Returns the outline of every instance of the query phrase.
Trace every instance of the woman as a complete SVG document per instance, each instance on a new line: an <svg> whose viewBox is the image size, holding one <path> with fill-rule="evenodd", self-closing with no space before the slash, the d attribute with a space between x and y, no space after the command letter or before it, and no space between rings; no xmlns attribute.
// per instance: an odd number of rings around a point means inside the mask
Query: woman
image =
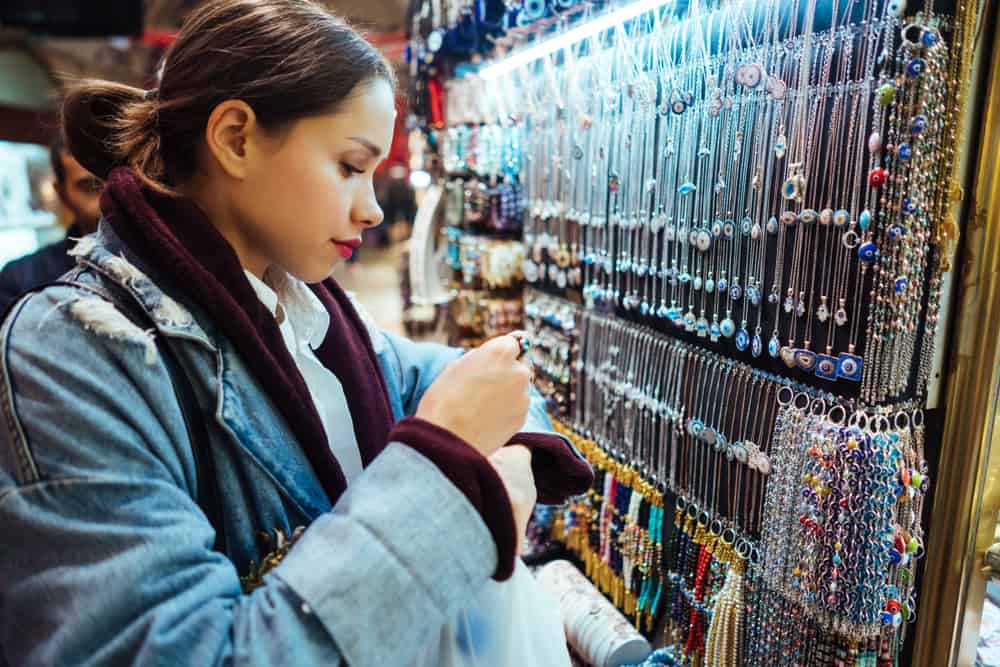
<svg viewBox="0 0 1000 667"><path fill-rule="evenodd" d="M552 503L588 488L591 470L565 442L551 434L513 336L503 337L467 354L386 335L368 326L330 276L335 263L355 251L363 230L383 219L373 194L372 171L388 150L394 119L394 78L385 61L349 27L308 0L213 0L194 10L165 59L160 88L149 92L97 81L70 91L62 111L67 146L85 168L106 180L99 232L76 245L77 267L61 281L16 302L0 328L0 534L0 652L9 665L210 664L406 665L489 580L509 577L534 499Z"/></svg>

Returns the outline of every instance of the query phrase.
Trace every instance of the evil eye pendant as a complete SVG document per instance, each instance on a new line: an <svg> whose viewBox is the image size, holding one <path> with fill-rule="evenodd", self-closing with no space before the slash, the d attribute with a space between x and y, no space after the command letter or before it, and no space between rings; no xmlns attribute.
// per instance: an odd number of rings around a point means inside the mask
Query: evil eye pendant
<svg viewBox="0 0 1000 667"><path fill-rule="evenodd" d="M819 214L819 223L824 226L829 226L833 220L834 212L831 208L824 208Z"/></svg>
<svg viewBox="0 0 1000 667"><path fill-rule="evenodd" d="M751 88L756 88L760 83L763 76L763 69L761 65L757 63L749 63L738 66L735 76L737 82L746 87Z"/></svg>
<svg viewBox="0 0 1000 667"><path fill-rule="evenodd" d="M816 211L812 209L805 209L799 213L798 220L805 224L812 224L816 222L818 215Z"/></svg>
<svg viewBox="0 0 1000 667"><path fill-rule="evenodd" d="M751 352L754 358L758 358L762 355L763 351L763 345L762 340L759 334L755 334L751 340Z"/></svg>
<svg viewBox="0 0 1000 667"><path fill-rule="evenodd" d="M907 5L906 0L889 0L886 6L886 11L891 15L897 18L902 17L905 13Z"/></svg>
<svg viewBox="0 0 1000 667"><path fill-rule="evenodd" d="M738 350L742 352L746 350L750 343L750 337L748 331L742 327L735 333L735 345Z"/></svg>
<svg viewBox="0 0 1000 667"><path fill-rule="evenodd" d="M916 116L911 120L910 127L911 134L920 134L926 130L928 122L927 117L921 114Z"/></svg>
<svg viewBox="0 0 1000 667"><path fill-rule="evenodd" d="M786 226L794 226L798 220L798 216L792 211L786 211L781 214L781 222Z"/></svg>
<svg viewBox="0 0 1000 667"><path fill-rule="evenodd" d="M785 135L781 134L776 141L773 147L774 153L777 159L782 159L786 153L787 147L787 141Z"/></svg>
<svg viewBox="0 0 1000 667"><path fill-rule="evenodd" d="M687 110L688 106L685 102L680 91L674 90L671 94L669 100L671 111L675 114L679 115L683 113Z"/></svg>
<svg viewBox="0 0 1000 667"><path fill-rule="evenodd" d="M844 209L840 209L835 212L833 216L833 222L834 226L838 227L842 227L846 225L849 220L850 215L848 211Z"/></svg>
<svg viewBox="0 0 1000 667"><path fill-rule="evenodd" d="M837 377L838 362L837 358L823 354L816 354L815 367L814 373L818 377L830 381L835 381Z"/></svg>
<svg viewBox="0 0 1000 667"><path fill-rule="evenodd" d="M713 239L712 234L705 230L698 230L695 245L698 250L702 252L706 252L711 248Z"/></svg>
<svg viewBox="0 0 1000 667"><path fill-rule="evenodd" d="M894 100L896 91L894 85L890 83L886 83L879 87L877 90L876 96L879 104L883 106L889 106Z"/></svg>
<svg viewBox="0 0 1000 667"><path fill-rule="evenodd" d="M927 63L923 58L913 58L906 64L906 74L911 77L917 77L921 75L925 72Z"/></svg>
<svg viewBox="0 0 1000 667"><path fill-rule="evenodd" d="M899 145L896 152L897 156L900 160L905 161L909 160L912 156L912 145L908 143L904 143Z"/></svg>
<svg viewBox="0 0 1000 667"><path fill-rule="evenodd" d="M773 358L777 358L779 356L781 349L780 341L777 336L777 332L775 332L769 342L768 347L768 351L769 355Z"/></svg>
<svg viewBox="0 0 1000 667"><path fill-rule="evenodd" d="M806 372L812 372L816 363L816 354L810 350L804 349L797 349L794 354L795 364L802 370Z"/></svg>
<svg viewBox="0 0 1000 667"><path fill-rule="evenodd" d="M683 196L689 195L693 193L697 190L697 186L691 182L688 181L683 183L677 188L677 192Z"/></svg>
<svg viewBox="0 0 1000 667"><path fill-rule="evenodd" d="M839 358L837 372L838 377L852 381L860 381L862 370L862 360L859 356L846 353L840 353Z"/></svg>
<svg viewBox="0 0 1000 667"><path fill-rule="evenodd" d="M768 234L772 235L777 234L779 228L778 221L776 217L771 217L766 224L765 228Z"/></svg>
<svg viewBox="0 0 1000 667"><path fill-rule="evenodd" d="M863 232L869 228L871 220L871 215L870 211L866 209L861 214L859 218L859 227Z"/></svg>
<svg viewBox="0 0 1000 667"><path fill-rule="evenodd" d="M858 254L861 261L870 264L874 263L878 256L878 250L876 245L872 242L867 242L860 245L858 249Z"/></svg>
<svg viewBox="0 0 1000 667"><path fill-rule="evenodd" d="M904 198L903 200L901 209L903 213L907 215L911 215L915 214L917 210L917 206L915 201L911 198Z"/></svg>

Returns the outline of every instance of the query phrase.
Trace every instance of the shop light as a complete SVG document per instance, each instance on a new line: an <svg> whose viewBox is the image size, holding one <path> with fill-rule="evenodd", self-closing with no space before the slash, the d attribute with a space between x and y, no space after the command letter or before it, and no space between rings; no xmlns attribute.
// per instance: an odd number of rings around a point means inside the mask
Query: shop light
<svg viewBox="0 0 1000 667"><path fill-rule="evenodd" d="M527 48L481 69L478 74L485 80L493 79L602 32L668 3L673 0L638 0L617 10L594 19L547 40Z"/></svg>
<svg viewBox="0 0 1000 667"><path fill-rule="evenodd" d="M421 170L412 170L409 179L411 186L415 189L420 189L428 187L432 181L431 176L427 171Z"/></svg>

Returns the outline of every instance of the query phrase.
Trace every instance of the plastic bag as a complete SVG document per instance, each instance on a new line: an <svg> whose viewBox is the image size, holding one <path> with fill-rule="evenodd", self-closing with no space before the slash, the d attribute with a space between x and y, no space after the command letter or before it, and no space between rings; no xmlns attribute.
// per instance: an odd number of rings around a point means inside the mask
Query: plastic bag
<svg viewBox="0 0 1000 667"><path fill-rule="evenodd" d="M517 559L512 577L504 582L488 581L470 605L459 612L454 620L443 627L439 635L431 641L409 667L569 667L571 663L566 645L559 602L539 586L534 577L521 560Z"/></svg>

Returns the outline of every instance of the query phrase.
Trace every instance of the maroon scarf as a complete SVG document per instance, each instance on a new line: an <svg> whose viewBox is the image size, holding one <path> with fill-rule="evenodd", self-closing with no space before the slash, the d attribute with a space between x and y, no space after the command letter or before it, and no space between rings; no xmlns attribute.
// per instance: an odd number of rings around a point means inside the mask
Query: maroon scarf
<svg viewBox="0 0 1000 667"><path fill-rule="evenodd" d="M131 170L119 168L112 171L101 199L101 210L119 238L138 256L164 275L184 276L183 287L185 294L212 316L286 420L306 454L331 503L335 503L347 486L346 478L328 445L326 433L305 383L283 341L278 324L251 287L234 250L193 201L164 196L145 188ZM343 385L363 463L366 467L386 447L393 420L387 387L365 325L342 289L331 278L311 287L331 315L329 331L315 356L338 377Z"/></svg>

